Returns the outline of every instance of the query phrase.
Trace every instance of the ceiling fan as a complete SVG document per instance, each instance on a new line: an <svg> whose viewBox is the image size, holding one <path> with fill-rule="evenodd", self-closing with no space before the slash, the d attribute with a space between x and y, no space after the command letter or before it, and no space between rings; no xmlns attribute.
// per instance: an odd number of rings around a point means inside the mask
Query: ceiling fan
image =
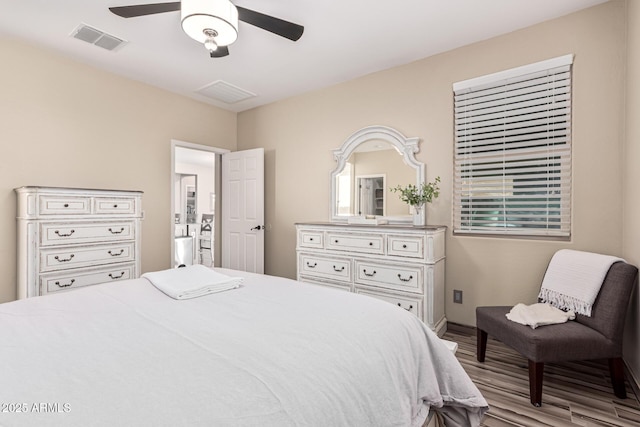
<svg viewBox="0 0 640 427"><path fill-rule="evenodd" d="M134 5L108 8L112 13L125 18L129 18L181 10L181 19L182 27L186 34L203 45L210 53L210 57L223 57L229 54L228 46L237 40L238 32L238 20L242 21L293 41L297 41L303 35L304 27L284 20L248 9L234 5L228 0L184 0L177 2Z"/></svg>

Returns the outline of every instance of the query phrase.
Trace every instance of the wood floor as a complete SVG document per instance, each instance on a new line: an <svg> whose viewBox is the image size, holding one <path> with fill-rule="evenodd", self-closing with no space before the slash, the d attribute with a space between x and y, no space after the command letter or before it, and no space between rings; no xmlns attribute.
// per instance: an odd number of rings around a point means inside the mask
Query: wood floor
<svg viewBox="0 0 640 427"><path fill-rule="evenodd" d="M607 362L587 362L545 365L543 385L542 407L536 408L529 403L529 394L527 360L514 351L490 337L487 348L485 363L476 362L476 337L474 329L452 325L443 338L457 342L459 346L456 355L466 371L489 403L490 408L483 421L483 425L488 427L517 426L551 426L555 427L570 426L640 426L640 404L627 380L627 399L619 399L612 393Z"/></svg>

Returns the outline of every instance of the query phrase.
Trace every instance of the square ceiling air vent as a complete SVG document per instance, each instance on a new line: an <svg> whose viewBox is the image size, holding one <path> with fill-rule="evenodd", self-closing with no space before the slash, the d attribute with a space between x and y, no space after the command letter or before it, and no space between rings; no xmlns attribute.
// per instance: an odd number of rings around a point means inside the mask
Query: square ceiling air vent
<svg viewBox="0 0 640 427"><path fill-rule="evenodd" d="M226 82L219 80L200 88L196 92L207 97L229 104L235 103L257 96L257 95Z"/></svg>
<svg viewBox="0 0 640 427"><path fill-rule="evenodd" d="M110 51L112 51L127 43L124 40L102 31L84 24L81 24L74 29L70 35L72 37L95 45Z"/></svg>

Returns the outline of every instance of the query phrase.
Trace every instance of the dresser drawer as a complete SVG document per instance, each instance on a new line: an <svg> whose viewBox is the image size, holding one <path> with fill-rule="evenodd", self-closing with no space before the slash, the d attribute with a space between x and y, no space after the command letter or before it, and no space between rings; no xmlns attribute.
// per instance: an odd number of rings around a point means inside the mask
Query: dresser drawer
<svg viewBox="0 0 640 427"><path fill-rule="evenodd" d="M125 242L106 245L84 246L68 248L69 247L43 249L40 253L40 271L51 271L72 268L132 261L135 259L134 242Z"/></svg>
<svg viewBox="0 0 640 427"><path fill-rule="evenodd" d="M42 223L40 237L42 246L47 246L63 244L75 244L101 242L123 240L133 240L135 236L135 221L112 221L114 222L76 223L71 224L63 222L57 223Z"/></svg>
<svg viewBox="0 0 640 427"><path fill-rule="evenodd" d="M413 298L409 296L399 296L376 291L374 290L360 288L356 288L355 293L366 295L385 301L404 309L419 317L422 317L423 307L423 303L421 298Z"/></svg>
<svg viewBox="0 0 640 427"><path fill-rule="evenodd" d="M424 238L420 236L409 236L389 235L387 241L387 255L416 258L424 258Z"/></svg>
<svg viewBox="0 0 640 427"><path fill-rule="evenodd" d="M333 258L328 258L307 254L301 254L299 257L299 274L312 277L317 277L349 282L351 279L351 263L349 259Z"/></svg>
<svg viewBox="0 0 640 427"><path fill-rule="evenodd" d="M321 231L301 230L299 233L299 247L306 248L314 248L319 249L323 248L323 234Z"/></svg>
<svg viewBox="0 0 640 427"><path fill-rule="evenodd" d="M413 292L423 292L423 267L419 266L401 266L382 264L374 262L357 261L355 267L356 273L355 282L357 283L397 290Z"/></svg>
<svg viewBox="0 0 640 427"><path fill-rule="evenodd" d="M44 274L40 276L41 295L61 291L73 289L80 287L134 278L135 270L135 265L134 263L88 270L83 269L69 270L63 272Z"/></svg>
<svg viewBox="0 0 640 427"><path fill-rule="evenodd" d="M104 197L96 197L94 200L94 213L102 215L105 214L125 214L130 215L136 213L136 204L134 198Z"/></svg>
<svg viewBox="0 0 640 427"><path fill-rule="evenodd" d="M355 233L327 233L325 248L333 250L375 254L384 254L384 239L382 235L365 234Z"/></svg>
<svg viewBox="0 0 640 427"><path fill-rule="evenodd" d="M41 215L53 215L84 214L89 214L91 211L91 197L75 196L40 195L39 198L39 211Z"/></svg>

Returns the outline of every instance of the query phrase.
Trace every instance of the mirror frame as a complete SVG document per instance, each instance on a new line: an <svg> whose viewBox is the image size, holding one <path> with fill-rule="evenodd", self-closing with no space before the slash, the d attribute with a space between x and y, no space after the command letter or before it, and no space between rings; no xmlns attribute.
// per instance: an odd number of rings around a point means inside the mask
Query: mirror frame
<svg viewBox="0 0 640 427"><path fill-rule="evenodd" d="M416 185L420 185L425 182L426 177L425 164L419 161L415 157L415 153L419 152L419 146L420 138L416 137L408 138L398 131L392 128L378 125L363 128L356 132L346 139L340 148L332 150L333 156L337 164L336 168L331 172L330 179L331 187L330 200L330 214L331 222L348 222L349 216L339 216L336 212L336 178L343 170L348 159L361 143L371 140L382 140L392 145L402 156L404 163L416 170ZM390 223L408 223L412 222L412 216L408 214L405 216L384 216Z"/></svg>

